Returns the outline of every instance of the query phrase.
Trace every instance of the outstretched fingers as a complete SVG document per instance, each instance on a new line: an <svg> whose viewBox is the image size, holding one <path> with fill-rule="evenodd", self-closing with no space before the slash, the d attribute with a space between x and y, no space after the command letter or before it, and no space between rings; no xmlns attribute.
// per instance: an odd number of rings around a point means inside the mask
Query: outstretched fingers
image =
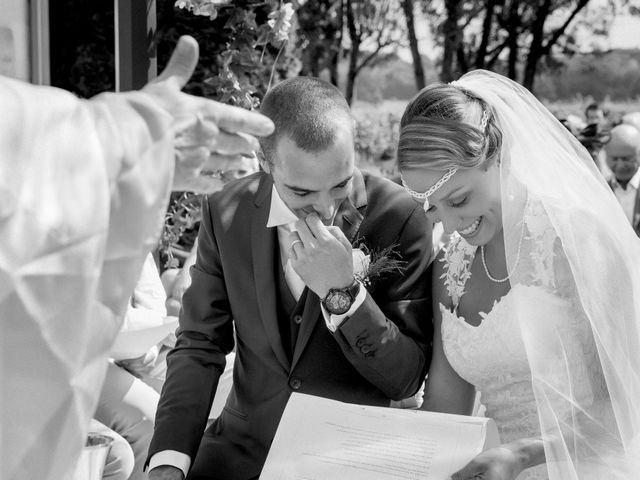
<svg viewBox="0 0 640 480"><path fill-rule="evenodd" d="M199 54L199 47L197 41L191 36L185 35L180 37L167 65L158 77L150 83L166 82L166 84L178 91L184 87L190 78L194 71L198 62Z"/></svg>
<svg viewBox="0 0 640 480"><path fill-rule="evenodd" d="M268 136L273 132L274 126L272 121L259 113L209 100L202 105L200 112L206 120L212 121L222 130L229 133L244 133L259 136Z"/></svg>

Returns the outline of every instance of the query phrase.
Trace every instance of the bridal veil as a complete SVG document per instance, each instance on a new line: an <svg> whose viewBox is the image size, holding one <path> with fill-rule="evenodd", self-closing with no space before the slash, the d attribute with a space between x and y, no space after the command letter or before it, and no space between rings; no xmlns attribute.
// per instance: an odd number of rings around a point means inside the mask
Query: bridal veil
<svg viewBox="0 0 640 480"><path fill-rule="evenodd" d="M606 478L610 479L637 478L640 467L640 243L613 194L588 153L563 125L528 91L509 79L487 71L473 71L453 84L485 102L492 120L504 134L500 165L505 245L508 265L516 265L519 255L526 255L531 268L514 268L510 284L542 285L568 302L570 315L562 323L545 314L544 298L537 305L527 301L518 306L518 316L530 366L550 479L561 480ZM535 202L533 223L536 227L523 231L522 216L531 201Z"/></svg>

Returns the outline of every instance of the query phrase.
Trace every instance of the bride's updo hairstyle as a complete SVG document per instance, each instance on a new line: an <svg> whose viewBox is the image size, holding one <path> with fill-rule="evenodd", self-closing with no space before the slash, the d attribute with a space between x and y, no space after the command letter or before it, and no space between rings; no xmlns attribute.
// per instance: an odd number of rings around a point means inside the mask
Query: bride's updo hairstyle
<svg viewBox="0 0 640 480"><path fill-rule="evenodd" d="M401 120L398 150L399 169L425 168L444 170L451 168L469 169L477 167L486 168L493 162L499 159L502 143L502 134L498 127L492 110L486 103L469 92L453 84L433 84L422 89L408 104ZM486 126L482 130L483 116L486 111Z"/></svg>

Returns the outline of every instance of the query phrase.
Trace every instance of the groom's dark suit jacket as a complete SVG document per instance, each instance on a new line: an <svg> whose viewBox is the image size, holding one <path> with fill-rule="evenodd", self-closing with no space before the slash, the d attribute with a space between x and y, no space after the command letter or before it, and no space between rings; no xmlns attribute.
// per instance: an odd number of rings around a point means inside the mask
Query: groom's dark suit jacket
<svg viewBox="0 0 640 480"><path fill-rule="evenodd" d="M194 460L188 479L247 479L259 475L289 395L295 391L359 404L388 405L390 400L411 397L422 384L429 364L432 333L430 290L431 228L420 206L399 186L383 179L355 172L353 194L340 206L335 222L352 242L363 243L374 252L393 244L406 265L404 270L373 282L364 304L333 333L328 330L321 312L319 298L307 288L297 304L287 287L280 263L277 228L266 228L272 189L271 177L261 172L233 183L204 201L196 265L191 269L192 283L184 296L176 347L168 357L168 376L161 395L149 457L162 450L174 450L188 454ZM225 355L233 349L235 340L236 353L232 389L221 416L202 435L219 377L225 366Z"/></svg>

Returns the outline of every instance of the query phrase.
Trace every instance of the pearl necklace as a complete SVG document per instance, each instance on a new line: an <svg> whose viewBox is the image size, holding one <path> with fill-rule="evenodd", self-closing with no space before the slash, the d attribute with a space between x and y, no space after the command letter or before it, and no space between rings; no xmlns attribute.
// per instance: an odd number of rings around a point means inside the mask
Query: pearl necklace
<svg viewBox="0 0 640 480"><path fill-rule="evenodd" d="M524 235L524 220L523 222L516 257L511 273L510 274L507 268L507 276L502 279L494 278L490 273L487 267L485 256L485 252L484 245L481 245L481 258L484 269L487 276L490 280L496 283L502 283L507 281L515 271L519 262L522 244L523 239Z"/></svg>

